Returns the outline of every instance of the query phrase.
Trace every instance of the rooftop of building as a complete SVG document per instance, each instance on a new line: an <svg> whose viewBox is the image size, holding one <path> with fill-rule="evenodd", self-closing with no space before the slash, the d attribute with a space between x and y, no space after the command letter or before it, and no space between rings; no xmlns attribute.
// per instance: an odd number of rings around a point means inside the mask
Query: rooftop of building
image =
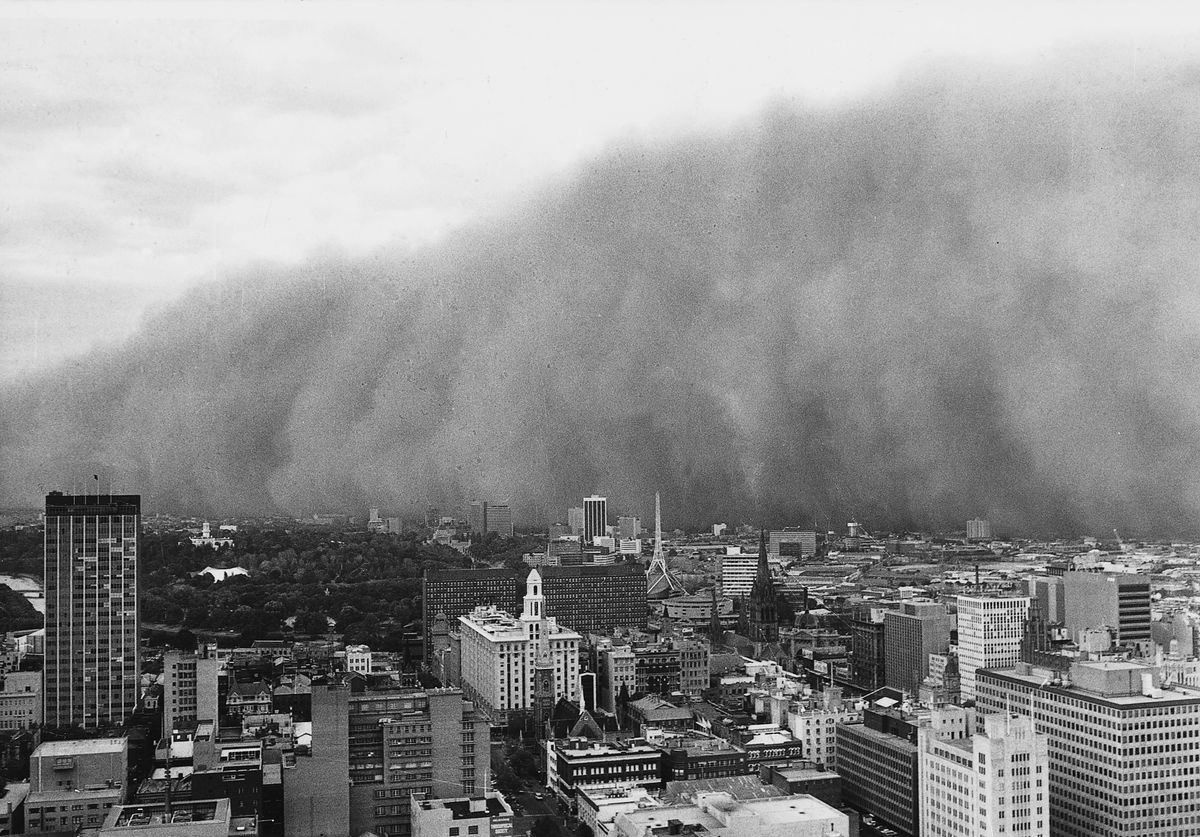
<svg viewBox="0 0 1200 837"><path fill-rule="evenodd" d="M498 794L489 794L484 796L443 799L425 799L417 800L418 805L422 810L447 809L454 820L504 816L512 816L513 812L503 797Z"/></svg>
<svg viewBox="0 0 1200 837"><path fill-rule="evenodd" d="M619 740L563 739L553 742L554 749L563 757L581 759L602 756L641 755L661 752L660 750L643 739L634 738Z"/></svg>
<svg viewBox="0 0 1200 837"><path fill-rule="evenodd" d="M694 803L631 811L620 815L644 833L663 834L704 831L720 834L731 828L742 831L754 823L760 826L777 826L792 823L833 818L842 818L846 816L815 797L805 794L746 800L738 800L727 792L698 793Z"/></svg>
<svg viewBox="0 0 1200 837"><path fill-rule="evenodd" d="M498 608L494 605L476 607L470 614L459 617L459 624L467 627L494 640L507 640L522 641L526 640L525 624L520 618ZM558 640L582 640L582 636L558 624L551 618L547 618L548 635Z"/></svg>
<svg viewBox="0 0 1200 837"><path fill-rule="evenodd" d="M812 762L797 765L787 764L771 767L775 772L786 781L790 782L835 779L839 778L838 773L817 766Z"/></svg>
<svg viewBox="0 0 1200 837"><path fill-rule="evenodd" d="M169 807L165 804L115 805L105 818L104 829L136 829L147 828L164 829L162 833L169 833L172 826L202 822L228 822L231 818L231 808L229 799L211 799L213 800L175 801Z"/></svg>
<svg viewBox="0 0 1200 837"><path fill-rule="evenodd" d="M77 739L61 741L51 741L40 744L34 752L32 757L66 757L101 754L118 753L127 749L128 740L124 738L102 738L100 739Z"/></svg>
<svg viewBox="0 0 1200 837"><path fill-rule="evenodd" d="M1073 661L1069 672L1058 672L1024 663L1010 669L980 670L988 675L1021 683L1036 689L1120 708L1142 707L1156 705L1200 704L1200 689L1179 684L1172 684L1166 688L1155 686L1157 670L1155 666L1134 661L1117 660Z"/></svg>

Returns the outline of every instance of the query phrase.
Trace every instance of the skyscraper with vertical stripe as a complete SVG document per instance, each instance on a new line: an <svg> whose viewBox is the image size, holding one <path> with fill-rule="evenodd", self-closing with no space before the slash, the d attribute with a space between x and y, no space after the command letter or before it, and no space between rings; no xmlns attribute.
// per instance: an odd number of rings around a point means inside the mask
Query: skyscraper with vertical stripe
<svg viewBox="0 0 1200 837"><path fill-rule="evenodd" d="M135 711L139 688L138 561L140 549L140 495L73 495L51 492L46 498L44 553L45 565L46 634L44 676L44 721L47 726L78 725L87 729L121 724Z"/></svg>

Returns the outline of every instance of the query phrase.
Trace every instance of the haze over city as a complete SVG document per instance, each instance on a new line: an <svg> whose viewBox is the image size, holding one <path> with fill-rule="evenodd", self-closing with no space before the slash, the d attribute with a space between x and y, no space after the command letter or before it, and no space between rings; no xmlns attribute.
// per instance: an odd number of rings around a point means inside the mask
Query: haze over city
<svg viewBox="0 0 1200 837"><path fill-rule="evenodd" d="M711 6L524 8L463 22L427 6L379 17L371 5L337 17L329 9L193 11L157 20L144 5L40 10L5 26L6 188L0 502L33 505L48 490L97 472L166 509L299 512L379 503L409 511L483 495L510 500L520 519L550 520L573 498L597 489L640 511L661 490L672 523L869 520L875 528L952 525L978 513L1013 531L1193 532L1198 508L1195 262L1195 23L1170 5L1136 16L1121 5L986 8L968 13L937 4L849 13L828 5L733 7Z"/></svg>

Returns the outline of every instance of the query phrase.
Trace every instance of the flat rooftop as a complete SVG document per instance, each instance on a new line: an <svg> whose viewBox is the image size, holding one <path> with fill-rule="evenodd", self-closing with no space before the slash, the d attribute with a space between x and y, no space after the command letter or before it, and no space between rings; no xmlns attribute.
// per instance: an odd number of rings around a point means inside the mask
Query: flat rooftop
<svg viewBox="0 0 1200 837"><path fill-rule="evenodd" d="M119 753L126 748L127 738L105 738L103 739L85 739L44 742L38 746L33 755L35 757L66 757L82 755L112 753Z"/></svg>
<svg viewBox="0 0 1200 837"><path fill-rule="evenodd" d="M115 806L106 818L105 829L122 828L167 827L189 823L221 821L226 822L230 820L230 803L228 799L180 801L172 803L169 814L165 804L132 805Z"/></svg>

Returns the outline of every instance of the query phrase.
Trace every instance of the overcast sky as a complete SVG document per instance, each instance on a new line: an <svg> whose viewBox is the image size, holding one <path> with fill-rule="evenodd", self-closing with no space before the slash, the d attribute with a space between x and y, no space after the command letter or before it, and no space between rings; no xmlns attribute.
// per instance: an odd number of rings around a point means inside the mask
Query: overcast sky
<svg viewBox="0 0 1200 837"><path fill-rule="evenodd" d="M1105 4L594 4L452 4L445 6L297 2L262 4L0 4L0 382L15 380L91 345L121 340L147 308L250 261L298 262L323 249L359 255L386 243L420 247L475 216L494 211L616 141L654 138L736 123L779 97L822 104L885 86L913 64L968 55L1017 62L1071 46L1137 42L1151 47L1193 37L1198 21L1185 5Z"/></svg>

